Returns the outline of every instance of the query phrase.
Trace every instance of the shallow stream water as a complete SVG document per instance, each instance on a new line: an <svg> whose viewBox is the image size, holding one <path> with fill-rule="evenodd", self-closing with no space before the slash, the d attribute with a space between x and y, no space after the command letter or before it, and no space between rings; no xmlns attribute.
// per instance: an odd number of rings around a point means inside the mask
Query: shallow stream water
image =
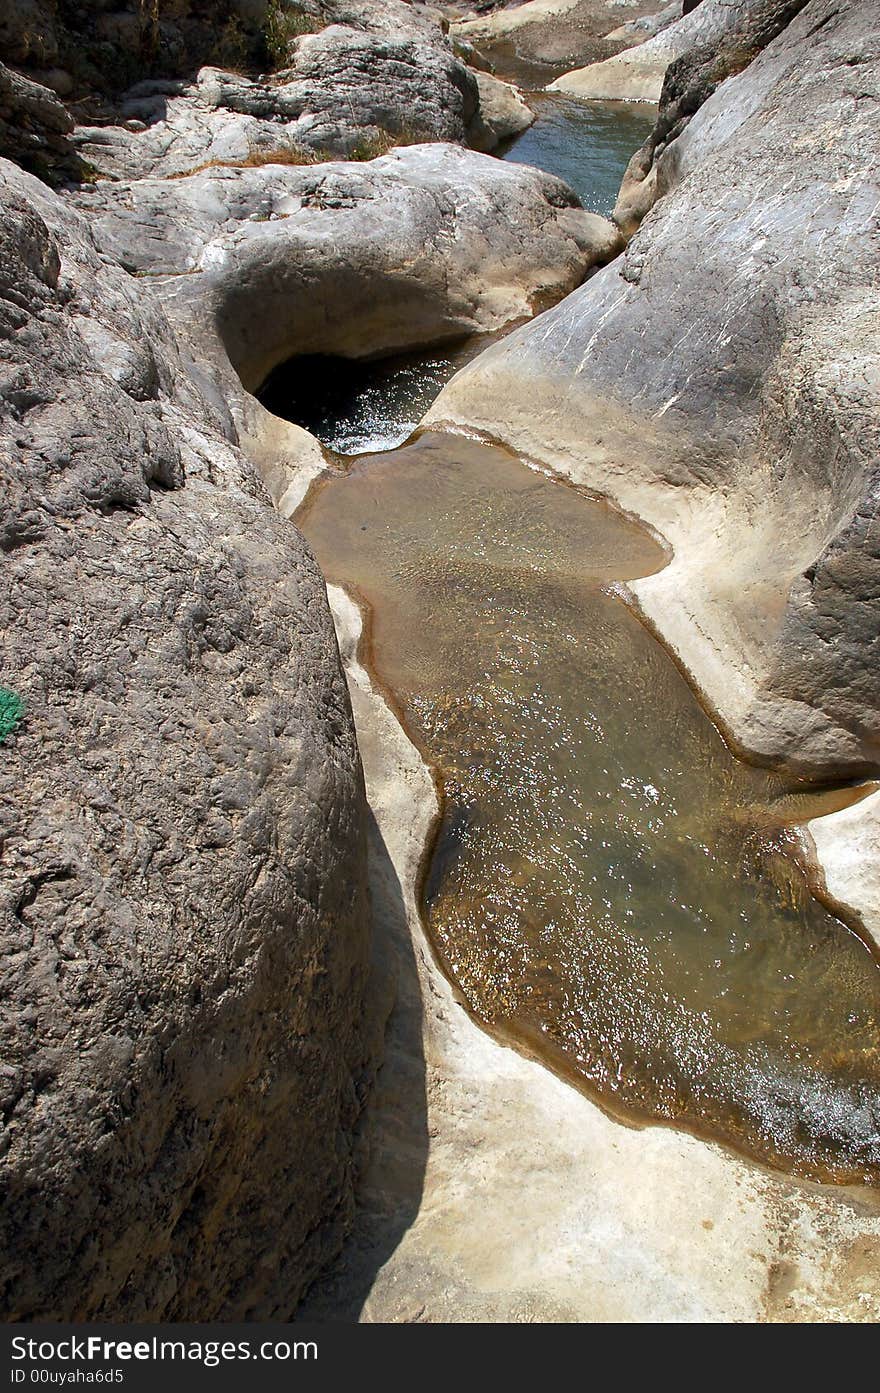
<svg viewBox="0 0 880 1393"><path fill-rule="evenodd" d="M503 156L508 161L536 166L560 177L578 194L584 208L608 217L613 209L622 178L631 155L648 138L655 120L655 107L644 103L582 101L559 93L527 93L528 102L537 115L533 125L510 143Z"/></svg>
<svg viewBox="0 0 880 1393"><path fill-rule="evenodd" d="M632 1119L665 1119L720 1138L765 1160L821 1178L875 1182L880 1174L880 970L866 945L813 898L792 851L791 822L851 800L852 792L816 795L734 758L669 655L614 592L614 582L655 571L666 559L652 539L606 506L523 465L499 448L428 433L402 449L363 460L315 487L298 519L328 578L357 594L370 610L370 664L395 700L415 741L442 776L446 807L424 891L427 925L438 954L478 1018Z"/></svg>

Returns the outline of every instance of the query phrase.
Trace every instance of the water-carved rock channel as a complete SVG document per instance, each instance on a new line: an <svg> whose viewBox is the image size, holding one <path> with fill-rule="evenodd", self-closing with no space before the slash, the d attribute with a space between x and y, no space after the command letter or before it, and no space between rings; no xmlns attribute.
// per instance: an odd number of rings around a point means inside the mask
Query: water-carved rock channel
<svg viewBox="0 0 880 1393"><path fill-rule="evenodd" d="M665 565L665 552L646 532L602 503L487 444L428 432L391 451L363 455L315 485L298 518L328 579L349 589L366 609L367 660L441 783L444 809L422 891L426 925L439 958L478 1019L495 1034L533 1054L626 1119L668 1121L726 1142L762 1160L818 1179L876 1184L880 1176L880 970L870 947L815 898L796 855L795 824L860 796L861 790L815 791L735 759L672 658L627 606L622 583ZM369 418L386 411L388 430L345 432L359 401L356 385L338 383L344 421L325 411L324 431L336 448L377 449L406 432L419 363L364 370ZM429 395L455 364L455 354L426 359Z"/></svg>

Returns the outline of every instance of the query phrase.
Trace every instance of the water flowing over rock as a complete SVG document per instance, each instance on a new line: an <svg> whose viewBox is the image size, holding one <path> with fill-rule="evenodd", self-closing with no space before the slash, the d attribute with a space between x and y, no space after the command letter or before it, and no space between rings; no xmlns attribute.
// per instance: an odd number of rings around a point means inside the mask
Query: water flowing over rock
<svg viewBox="0 0 880 1393"><path fill-rule="evenodd" d="M880 701L876 685L880 543L876 525L878 424L876 268L880 187L876 134L880 7L874 2L843 10L825 0L816 0L740 75L731 78L702 106L663 158L663 195L624 254L558 307L476 360L444 389L429 418L475 426L619 499L658 528L675 545L675 561L662 575L634 586L646 613L681 655L737 740L758 756L824 775L876 769L880 760Z"/></svg>
<svg viewBox="0 0 880 1393"><path fill-rule="evenodd" d="M623 504L675 547L669 567L631 586L636 600L747 750L824 778L880 766L877 267L879 0L848 6L823 0L527 0L458 25L464 7L393 0L8 0L0 14L0 157L0 250L0 871L3 1316L9 1320L288 1320L308 1291L307 1316L402 1320L862 1319L880 1311L877 1193L804 1186L673 1129L625 1130L536 1063L481 1033L424 942L417 898L438 787L357 655L362 618L344 591L331 595L352 694L344 679L322 574L290 518L329 459L313 435L272 415L252 396L272 368L303 354L370 358L501 331L554 305L477 359L442 393L429 421L496 438ZM661 100L656 129L632 163L612 222L584 211L559 179L484 155L533 119L525 100L493 72L536 81L627 47L627 56L569 78ZM810 825L830 896L859 911L880 944L880 793Z"/></svg>
<svg viewBox="0 0 880 1393"><path fill-rule="evenodd" d="M362 779L348 701L320 575L299 534L274 516L221 407L209 404L186 375L165 316L97 249L81 215L6 161L0 163L0 334L3 350L0 432L3 681L24 701L24 720L0 748L2 843L4 1206L0 1232L3 1314L20 1319L194 1319L289 1316L309 1279L338 1247L351 1212L354 1136L372 1067Z"/></svg>

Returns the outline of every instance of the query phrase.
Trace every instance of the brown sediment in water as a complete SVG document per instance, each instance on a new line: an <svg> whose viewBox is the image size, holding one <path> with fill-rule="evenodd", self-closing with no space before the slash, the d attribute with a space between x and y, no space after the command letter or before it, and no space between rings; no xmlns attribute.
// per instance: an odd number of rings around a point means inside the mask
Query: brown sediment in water
<svg viewBox="0 0 880 1393"><path fill-rule="evenodd" d="M328 577L362 599L370 611L368 659L416 743L440 776L444 807L423 890L426 925L438 958L476 1018L497 1037L540 1059L625 1121L669 1123L716 1139L763 1161L824 1182L877 1184L880 1156L880 973L865 944L813 897L788 823L815 815L814 789L735 760L674 661L608 586L657 570L667 557L650 537L611 508L524 466L506 452L465 438L428 435L389 455L375 455L313 488L298 519ZM857 789L818 797L854 800Z"/></svg>

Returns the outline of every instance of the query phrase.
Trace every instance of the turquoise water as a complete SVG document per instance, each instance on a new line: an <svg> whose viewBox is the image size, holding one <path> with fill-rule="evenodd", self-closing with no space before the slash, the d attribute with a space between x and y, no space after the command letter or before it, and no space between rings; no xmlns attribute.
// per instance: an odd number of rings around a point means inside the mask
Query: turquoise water
<svg viewBox="0 0 880 1393"><path fill-rule="evenodd" d="M514 140L502 157L506 160L534 166L563 178L578 195L585 209L608 216L613 208L624 171L631 156L645 141L654 124L655 109L646 104L590 102L552 93L529 93L528 102L538 114L532 127Z"/></svg>

